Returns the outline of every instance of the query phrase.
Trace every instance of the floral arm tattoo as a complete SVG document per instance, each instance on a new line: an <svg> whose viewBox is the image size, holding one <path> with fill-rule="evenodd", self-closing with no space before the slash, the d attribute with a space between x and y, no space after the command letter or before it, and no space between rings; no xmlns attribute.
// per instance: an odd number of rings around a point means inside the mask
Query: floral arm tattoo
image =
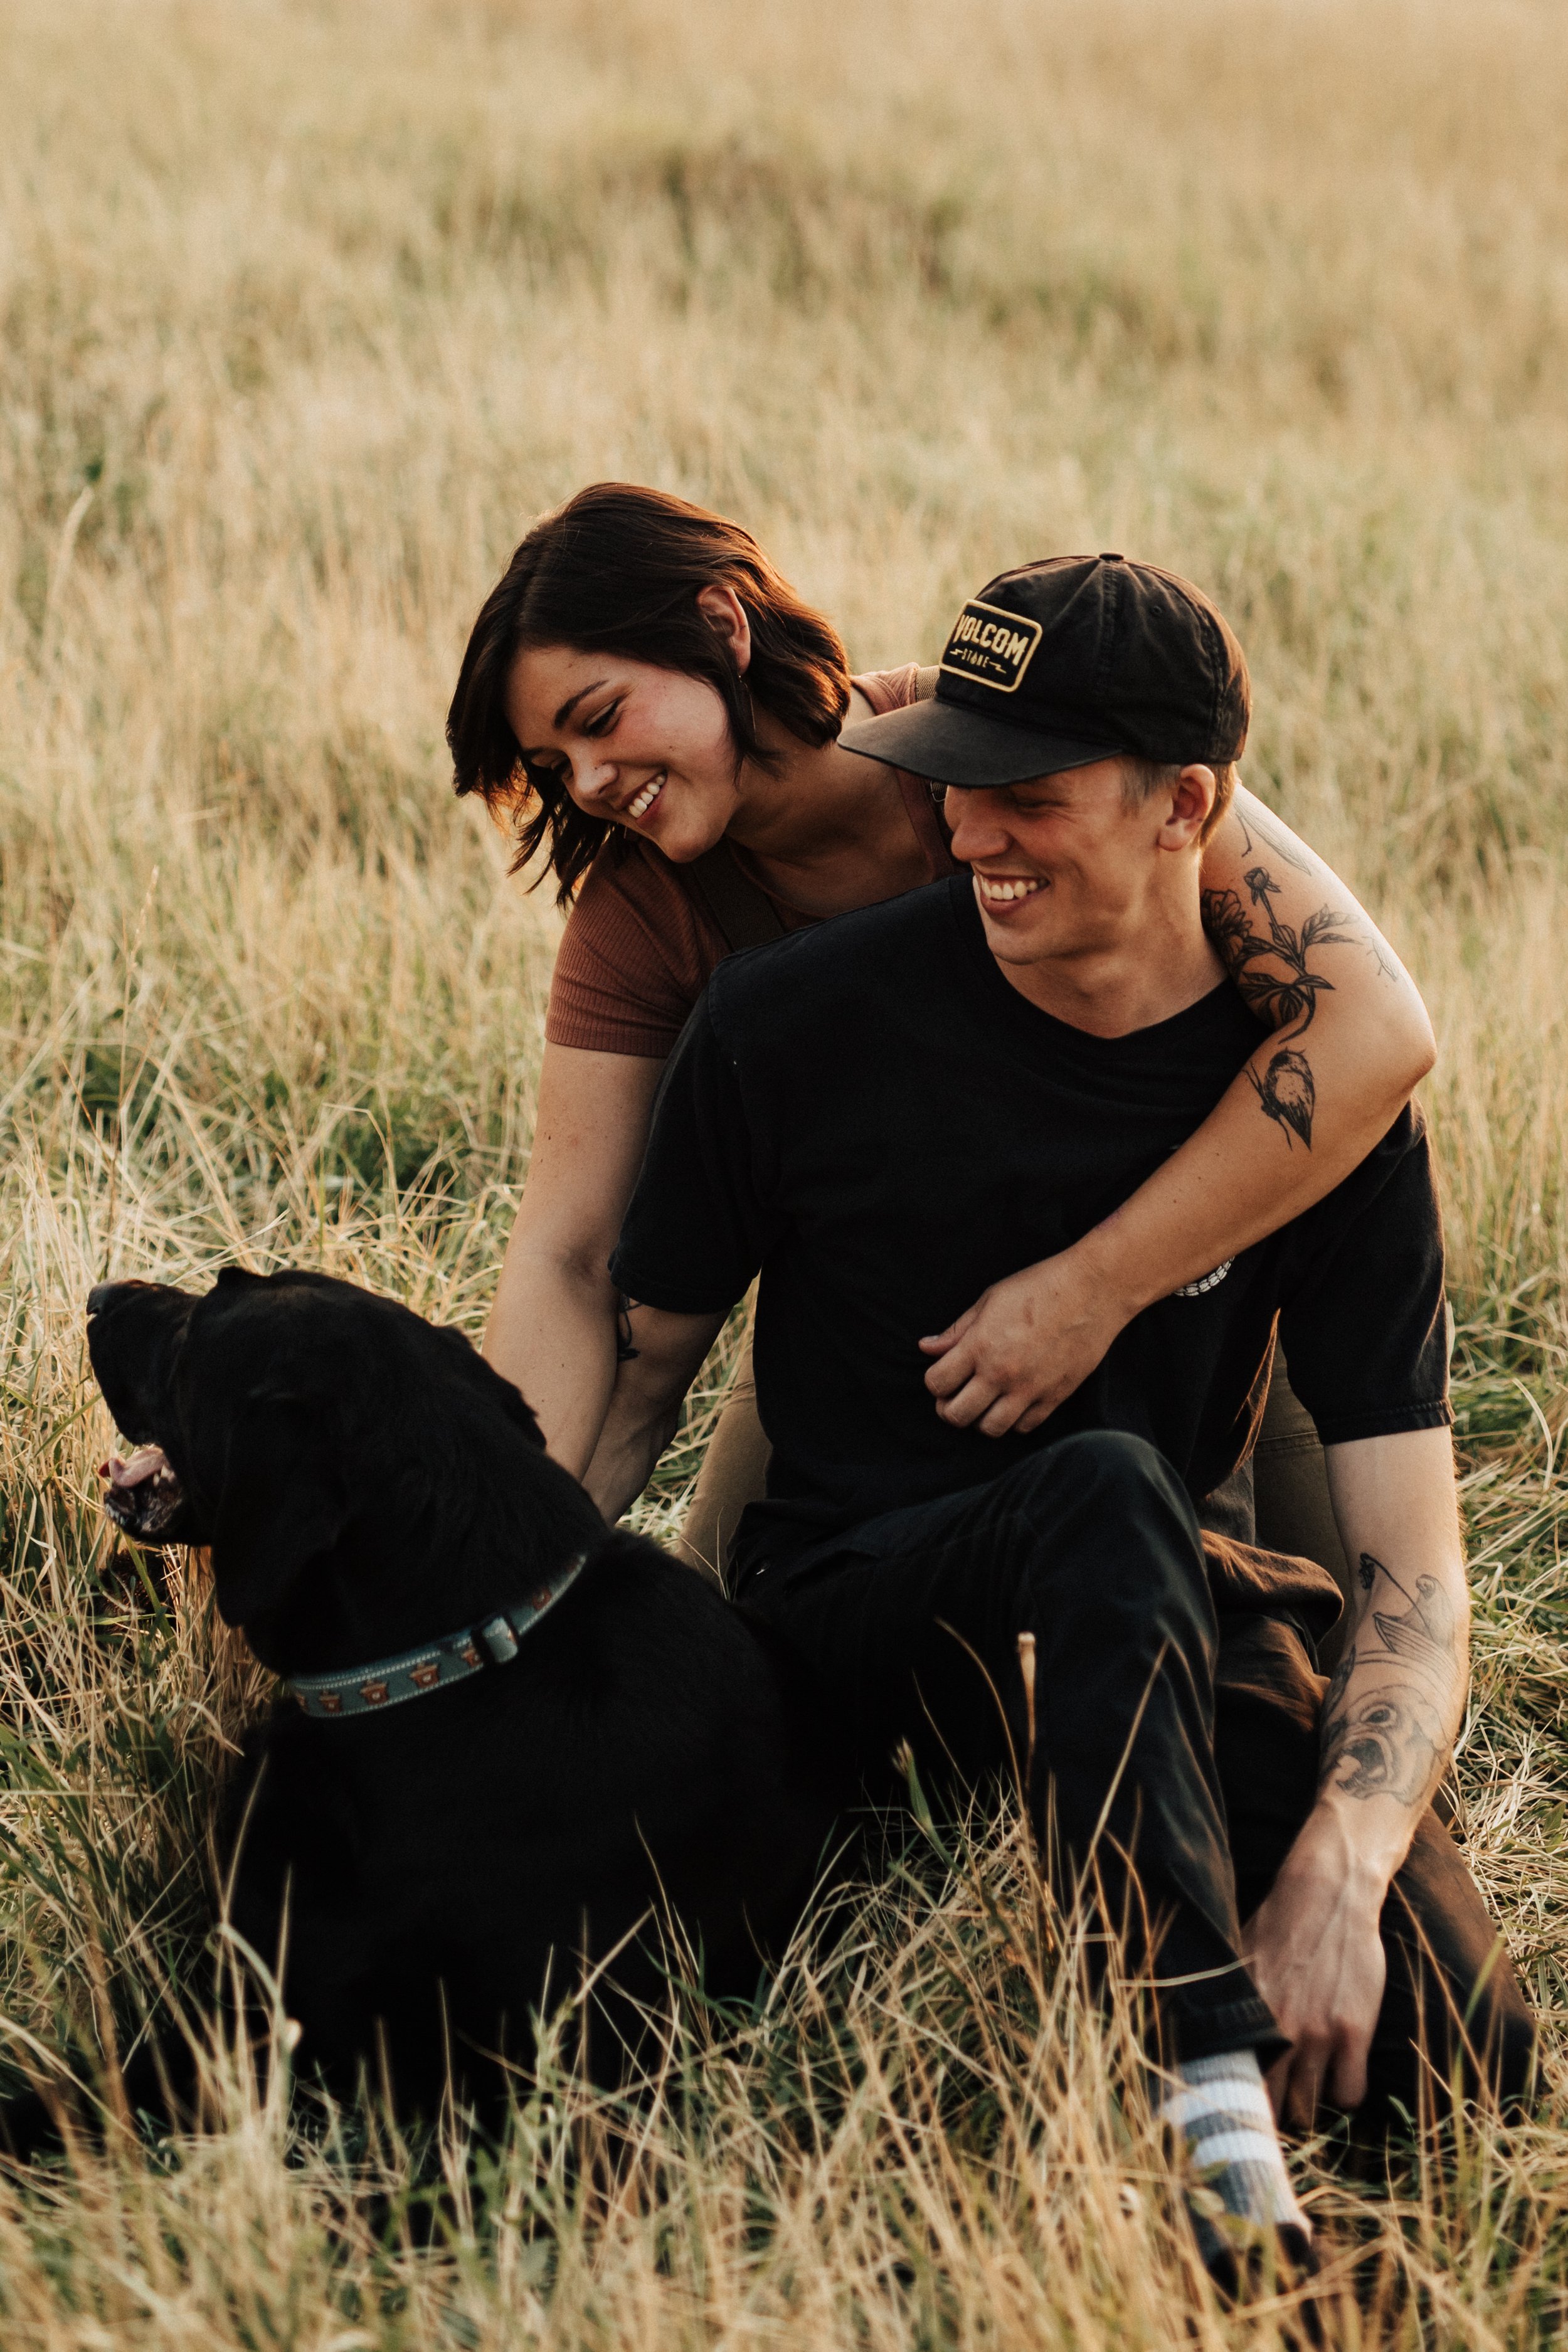
<svg viewBox="0 0 1568 2352"><path fill-rule="evenodd" d="M1281 887L1259 856L1252 836L1283 862L1304 873L1311 870L1285 840L1256 822L1241 818L1246 856L1258 858L1243 874L1248 904L1233 889L1202 893L1204 923L1237 988L1250 1006L1278 1032L1277 1045L1261 1076L1248 1065L1247 1075L1265 1115L1278 1123L1289 1146L1293 1135L1310 1150L1315 1106L1315 1085L1310 1062L1298 1042L1313 1022L1320 994L1332 992L1333 982L1311 966L1314 951L1329 945L1357 945L1355 934L1342 927L1352 919L1322 906L1297 929L1280 921L1271 902ZM1380 952L1379 968L1394 977Z"/></svg>
<svg viewBox="0 0 1568 2352"><path fill-rule="evenodd" d="M1428 1798L1447 1759L1447 1709L1462 1661L1454 1602L1437 1578L1422 1573L1410 1591L1379 1559L1363 1551L1357 1579L1368 1598L1365 1610L1331 1681L1321 1712L1320 1786L1357 1800L1384 1795L1413 1808Z"/></svg>

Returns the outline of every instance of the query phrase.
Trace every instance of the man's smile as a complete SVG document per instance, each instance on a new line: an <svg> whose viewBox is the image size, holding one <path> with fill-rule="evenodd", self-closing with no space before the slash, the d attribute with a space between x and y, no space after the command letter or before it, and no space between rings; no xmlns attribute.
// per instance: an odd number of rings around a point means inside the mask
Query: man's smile
<svg viewBox="0 0 1568 2352"><path fill-rule="evenodd" d="M1003 905L1024 899L1037 893L1047 885L1042 877L1024 876L991 876L975 869L974 878L983 900L989 905Z"/></svg>

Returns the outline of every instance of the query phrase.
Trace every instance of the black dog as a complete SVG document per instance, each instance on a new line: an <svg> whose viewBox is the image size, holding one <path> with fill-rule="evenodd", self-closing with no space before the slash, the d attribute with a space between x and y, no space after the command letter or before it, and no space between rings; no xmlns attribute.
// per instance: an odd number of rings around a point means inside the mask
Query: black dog
<svg viewBox="0 0 1568 2352"><path fill-rule="evenodd" d="M668 1905L700 1952L709 1990L751 1991L763 1954L788 1937L821 1859L836 1806L815 1727L763 1635L700 1578L645 1540L608 1529L583 1489L545 1454L534 1415L461 1336L353 1286L307 1272L260 1277L229 1270L205 1297L138 1281L100 1286L89 1299L91 1364L119 1427L144 1454L113 1467L107 1507L134 1540L210 1546L218 1610L289 1686L251 1747L233 1796L237 1850L230 1917L247 1946L271 1966L287 1934L285 2006L303 2028L296 2063L342 2081L388 2060L399 2104L430 2110L450 2072L471 2096L496 2089L495 2053L528 2061L531 2011L572 1993L598 1959L628 2000L658 1999L662 1982L644 1923Z"/></svg>

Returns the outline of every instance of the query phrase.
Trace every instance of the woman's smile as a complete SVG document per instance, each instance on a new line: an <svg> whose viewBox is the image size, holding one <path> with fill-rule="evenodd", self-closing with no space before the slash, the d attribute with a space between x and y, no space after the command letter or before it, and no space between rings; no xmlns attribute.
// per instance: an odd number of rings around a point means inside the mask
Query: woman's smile
<svg viewBox="0 0 1568 2352"><path fill-rule="evenodd" d="M640 821L647 816L660 796L668 779L667 772L662 770L642 787L626 805L625 814L634 821Z"/></svg>

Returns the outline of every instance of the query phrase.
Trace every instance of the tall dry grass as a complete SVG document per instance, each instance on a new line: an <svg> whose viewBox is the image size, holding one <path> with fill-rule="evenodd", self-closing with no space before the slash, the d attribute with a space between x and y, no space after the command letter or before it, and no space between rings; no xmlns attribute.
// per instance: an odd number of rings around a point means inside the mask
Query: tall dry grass
<svg viewBox="0 0 1568 2352"><path fill-rule="evenodd" d="M1114 545L1177 565L1215 591L1249 646L1260 705L1248 774L1363 890L1429 992L1445 1052L1428 1096L1447 1181L1479 1641L1476 1700L1463 1750L1471 1853L1556 2042L1568 2011L1563 1515L1567 782L1561 747L1568 635L1568 26L1548 0L1100 0L720 6L715 0L287 6L9 0L0 165L0 2004L14 2024L86 2063L191 1966L211 1914L205 1838L216 1774L261 1686L184 1571L161 1589L109 1557L89 1475L107 1433L84 1370L81 1297L109 1269L199 1278L227 1257L320 1262L478 1329L525 1165L554 916L505 880L503 847L447 796L440 723L468 619L528 516L591 477L656 480L741 515L872 664L929 654L958 596L1028 553ZM0 2195L0 2306L6 2346L812 2345L1269 2342L1280 2315L1222 2319L1190 2273L1136 2074L1055 1972L1012 1827L910 1862L744 2018L674 2028L666 2089L616 2134L582 2088L544 2076L501 2153L400 2148L353 2116L307 2133L231 2084L229 2129L172 2158L95 2157ZM1305 2158L1316 2204L1363 2295L1347 2341L1536 2345L1561 2332L1568 2243L1568 2136L1556 2113L1359 2181L1330 2146ZM666 1525L703 1438L700 1406L647 1509Z"/></svg>

